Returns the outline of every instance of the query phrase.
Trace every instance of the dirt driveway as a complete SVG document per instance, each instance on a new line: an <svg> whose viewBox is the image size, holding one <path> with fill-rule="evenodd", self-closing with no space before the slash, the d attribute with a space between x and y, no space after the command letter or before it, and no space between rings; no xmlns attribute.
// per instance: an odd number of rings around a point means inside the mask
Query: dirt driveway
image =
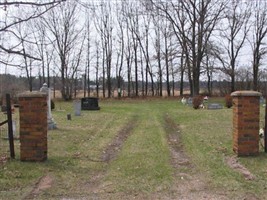
<svg viewBox="0 0 267 200"><path fill-rule="evenodd" d="M103 181L105 177L105 172L95 174L86 185L80 186L86 191L86 196L81 195L78 197L58 197L59 199L66 200L71 200L78 199L85 200L90 199L94 200L111 199L125 200L128 199L135 199L140 200L149 199L153 200L158 199L167 200L171 199L184 200L227 200L229 199L256 200L256 196L252 194L246 194L233 198L231 193L217 188L212 188L204 174L198 172L188 156L185 154L183 146L180 141L180 131L179 126L166 116L164 129L165 129L171 154L171 158L170 162L175 170L174 177L174 181L171 187L166 190L159 189L159 191L152 194L150 193L134 193L114 192L111 188L112 185ZM135 119L126 124L114 139L112 143L107 146L102 156L99 160L92 160L92 162L103 162L109 165L109 162L115 159L122 146L129 136L130 136L136 122ZM48 174L39 180L31 191L24 199L39 199L39 194L54 186L53 185L53 177ZM229 159L230 165L234 163L234 159Z"/></svg>

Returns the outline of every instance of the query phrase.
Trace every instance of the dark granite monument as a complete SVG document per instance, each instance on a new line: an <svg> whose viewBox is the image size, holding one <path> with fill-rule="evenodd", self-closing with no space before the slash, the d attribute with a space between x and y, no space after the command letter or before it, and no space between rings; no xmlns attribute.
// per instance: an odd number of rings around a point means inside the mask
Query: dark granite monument
<svg viewBox="0 0 267 200"><path fill-rule="evenodd" d="M87 98L82 98L81 101L81 106L82 110L100 110L100 108L98 104L98 98L94 97L85 97Z"/></svg>

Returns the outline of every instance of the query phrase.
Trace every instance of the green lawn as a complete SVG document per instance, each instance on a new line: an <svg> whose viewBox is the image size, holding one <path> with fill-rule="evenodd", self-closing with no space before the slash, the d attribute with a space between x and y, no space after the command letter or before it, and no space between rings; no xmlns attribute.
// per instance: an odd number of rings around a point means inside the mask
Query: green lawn
<svg viewBox="0 0 267 200"><path fill-rule="evenodd" d="M155 193L168 193L177 178L174 174L176 169L170 164L171 156L168 143L164 117L168 117L177 124L182 143L186 153L190 158L193 168L184 169L184 173L200 174L204 176L211 190L222 190L230 200L248 194L252 194L260 199L264 199L267 186L267 157L263 152L257 157L238 158L240 162L254 174L256 180L246 180L243 175L230 168L225 162L226 157L235 155L232 151L232 109L210 110L195 110L191 107L182 105L178 99L154 99L140 100L99 100L100 111L82 111L82 116L74 116L72 103L56 102L56 108L52 113L59 129L48 132L48 160L42 163L20 162L19 157L18 141L16 141L16 159L0 165L0 199L20 199L27 198L42 177L49 176L52 180L51 187L38 193L37 199L78 199L92 197L97 193L114 197L118 194L133 195L142 194L148 197ZM115 159L105 163L102 159L105 150L112 142L117 134L131 124L133 126L127 139L117 153ZM72 121L67 120L67 113L72 113ZM1 138L0 151L3 147L3 138Z"/></svg>

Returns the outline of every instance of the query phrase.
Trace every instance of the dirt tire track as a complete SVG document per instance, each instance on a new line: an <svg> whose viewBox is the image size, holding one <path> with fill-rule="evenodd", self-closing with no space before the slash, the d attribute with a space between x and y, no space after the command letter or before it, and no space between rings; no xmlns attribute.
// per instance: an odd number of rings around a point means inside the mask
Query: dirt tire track
<svg viewBox="0 0 267 200"><path fill-rule="evenodd" d="M117 155L121 149L124 143L132 132L137 122L136 117L133 117L118 133L114 139L107 147L104 151L101 160L104 162L109 162L114 159L115 159Z"/></svg>
<svg viewBox="0 0 267 200"><path fill-rule="evenodd" d="M178 125L172 120L167 116L166 115L164 119L165 121L164 127L167 134L167 138L172 159L171 158L171 162L174 167L175 168L179 168L182 166L186 166L191 167L192 164L191 164L189 159L187 155L184 153L184 149L182 144L181 142L180 129Z"/></svg>
<svg viewBox="0 0 267 200"><path fill-rule="evenodd" d="M33 199L37 198L40 193L45 190L50 188L50 186L51 188L53 183L53 179L49 174L47 175L46 175L40 178L36 184L35 185L31 192L23 199L27 200L25 199L29 200L27 199Z"/></svg>
<svg viewBox="0 0 267 200"><path fill-rule="evenodd" d="M124 142L125 142L132 132L132 131L136 125L137 121L137 117L133 117L118 133L111 143L109 144L105 150L104 150L100 160L94 161L96 160L91 160L94 162L103 162L108 164L111 161L116 158L122 147ZM39 179L32 190L24 199L38 199L38 195L43 191L51 187L53 183L53 178L49 175L45 175ZM94 174L91 179L86 185L85 187L91 191L96 197L97 198L98 193L101 191L103 186L101 185L106 173L106 171L101 171L101 172Z"/></svg>
<svg viewBox="0 0 267 200"><path fill-rule="evenodd" d="M170 161L173 166L175 170L175 180L171 190L174 196L170 197L171 199L188 200L192 200L196 199L200 200L204 199L215 200L228 200L227 195L222 192L213 190L209 187L205 178L202 174L196 173L196 169L190 159L184 151L183 143L182 145L181 140L181 131L178 125L167 115L163 117L165 122L164 126L167 136L167 138L171 155L171 161ZM181 172L181 168L187 168L186 172Z"/></svg>
<svg viewBox="0 0 267 200"><path fill-rule="evenodd" d="M101 157L100 162L104 162L108 164L108 163L116 158L122 147L124 143L127 139L132 133L132 131L136 125L137 123L137 117L134 116L127 124L123 126L123 127L118 133L111 143L107 146L103 153ZM87 182L86 187L89 190L95 195L97 196L99 192L101 192L103 189L102 181L105 177L106 173L106 171L102 171L93 175L89 182Z"/></svg>
<svg viewBox="0 0 267 200"><path fill-rule="evenodd" d="M246 180L255 180L256 178L249 170L240 163L239 162L237 156L233 156L229 157L226 157L225 159L225 163L231 168L239 172L244 176Z"/></svg>

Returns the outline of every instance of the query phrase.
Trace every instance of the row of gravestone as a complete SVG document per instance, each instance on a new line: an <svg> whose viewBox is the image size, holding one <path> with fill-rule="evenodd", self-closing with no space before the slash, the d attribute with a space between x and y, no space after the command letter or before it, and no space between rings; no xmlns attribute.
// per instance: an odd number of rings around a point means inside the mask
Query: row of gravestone
<svg viewBox="0 0 267 200"><path fill-rule="evenodd" d="M203 101L204 104L207 104L207 109L222 109L223 107L223 105L219 103L206 103L208 102L208 98L206 96ZM193 103L193 99L191 97L187 98L187 99L183 97L181 101L184 105L189 105L190 107ZM204 105L203 106L204 108Z"/></svg>
<svg viewBox="0 0 267 200"><path fill-rule="evenodd" d="M75 116L80 116L81 114L81 110L100 110L100 108L98 104L98 98L94 97L85 97L87 98L83 98L80 100L75 100L74 103L74 112Z"/></svg>
<svg viewBox="0 0 267 200"><path fill-rule="evenodd" d="M85 97L87 98L83 98L80 100L75 100L74 103L74 110L75 116L80 116L81 114L81 110L99 110L100 108L98 105L98 98L94 97ZM48 109L47 116L48 128L49 130L57 128L56 123L53 118L52 116L51 107L51 102L50 89L46 83L45 82L40 90L40 91L47 94L47 104ZM66 118L71 119L71 115L69 113Z"/></svg>

